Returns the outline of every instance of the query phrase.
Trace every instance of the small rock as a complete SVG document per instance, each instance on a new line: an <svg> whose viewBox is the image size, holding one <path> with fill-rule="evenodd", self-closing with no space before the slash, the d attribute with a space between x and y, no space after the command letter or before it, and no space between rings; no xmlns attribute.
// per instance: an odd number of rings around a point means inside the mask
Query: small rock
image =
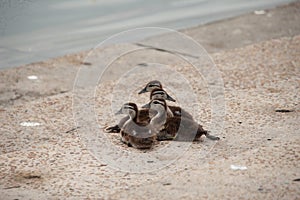
<svg viewBox="0 0 300 200"><path fill-rule="evenodd" d="M245 166L233 165L229 166L232 168L230 169L237 170L247 170L247 167Z"/></svg>
<svg viewBox="0 0 300 200"><path fill-rule="evenodd" d="M37 80L38 78L38 77L34 75L31 75L26 77L30 80Z"/></svg>
<svg viewBox="0 0 300 200"><path fill-rule="evenodd" d="M254 11L254 14L258 15L262 15L266 14L266 11L264 10L258 10Z"/></svg>
<svg viewBox="0 0 300 200"><path fill-rule="evenodd" d="M41 124L37 122L23 122L19 124L22 126L30 127L31 125L31 127L35 126L39 126Z"/></svg>
<svg viewBox="0 0 300 200"><path fill-rule="evenodd" d="M293 110L283 109L278 109L274 111L277 112L284 113L293 112Z"/></svg>
<svg viewBox="0 0 300 200"><path fill-rule="evenodd" d="M90 66L93 64L89 62L82 62L79 64Z"/></svg>

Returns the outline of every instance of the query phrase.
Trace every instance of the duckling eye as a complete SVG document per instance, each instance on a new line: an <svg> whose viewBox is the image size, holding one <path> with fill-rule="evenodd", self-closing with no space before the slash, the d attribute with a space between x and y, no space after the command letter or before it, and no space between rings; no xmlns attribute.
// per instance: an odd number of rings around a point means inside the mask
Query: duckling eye
<svg viewBox="0 0 300 200"><path fill-rule="evenodd" d="M156 92L158 93L154 93L154 95L164 95L164 93L160 92Z"/></svg>

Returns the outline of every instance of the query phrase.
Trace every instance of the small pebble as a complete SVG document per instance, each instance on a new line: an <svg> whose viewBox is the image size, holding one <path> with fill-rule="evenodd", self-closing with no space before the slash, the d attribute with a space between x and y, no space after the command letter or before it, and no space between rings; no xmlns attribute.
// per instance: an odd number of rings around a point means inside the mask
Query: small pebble
<svg viewBox="0 0 300 200"><path fill-rule="evenodd" d="M34 75L31 75L26 77L30 80L37 80L38 78L38 77Z"/></svg>
<svg viewBox="0 0 300 200"><path fill-rule="evenodd" d="M262 10L258 10L254 11L254 14L259 15L267 14L266 13L266 11Z"/></svg>
<svg viewBox="0 0 300 200"><path fill-rule="evenodd" d="M140 63L137 65L145 67L146 66L148 66L148 64L146 63Z"/></svg>
<svg viewBox="0 0 300 200"><path fill-rule="evenodd" d="M31 127L35 126L39 126L41 124L37 122L23 122L19 124L22 126L30 127L31 125Z"/></svg>
<svg viewBox="0 0 300 200"><path fill-rule="evenodd" d="M293 110L283 109L278 109L274 111L276 112L285 113L289 112L293 112Z"/></svg>
<svg viewBox="0 0 300 200"><path fill-rule="evenodd" d="M82 62L79 64L90 66L93 64L89 62Z"/></svg>
<svg viewBox="0 0 300 200"><path fill-rule="evenodd" d="M247 167L245 166L233 165L229 166L232 168L230 169L237 170L247 170Z"/></svg>

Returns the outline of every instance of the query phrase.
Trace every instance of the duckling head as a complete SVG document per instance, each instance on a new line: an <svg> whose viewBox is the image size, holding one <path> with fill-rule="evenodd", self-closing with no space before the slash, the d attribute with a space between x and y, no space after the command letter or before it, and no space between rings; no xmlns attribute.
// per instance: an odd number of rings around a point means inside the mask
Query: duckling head
<svg viewBox="0 0 300 200"><path fill-rule="evenodd" d="M124 114L128 115L133 119L135 119L137 116L138 108L136 104L134 103L128 102L130 103L125 103L119 111L114 114Z"/></svg>
<svg viewBox="0 0 300 200"><path fill-rule="evenodd" d="M163 99L171 101L176 102L176 100L172 98L168 93L167 95L167 92L160 88L155 88L157 89L153 89L151 92L150 96L150 100L157 99Z"/></svg>
<svg viewBox="0 0 300 200"><path fill-rule="evenodd" d="M167 109L167 105L164 99L160 98L156 99L154 99L149 102L149 103L142 106L142 108L147 108L151 110L157 111L157 112L161 111L165 111Z"/></svg>
<svg viewBox="0 0 300 200"><path fill-rule="evenodd" d="M150 92L154 89L159 88L157 89L162 88L162 86L161 82L157 80L152 80L154 81L150 81L138 94L147 93L145 92Z"/></svg>

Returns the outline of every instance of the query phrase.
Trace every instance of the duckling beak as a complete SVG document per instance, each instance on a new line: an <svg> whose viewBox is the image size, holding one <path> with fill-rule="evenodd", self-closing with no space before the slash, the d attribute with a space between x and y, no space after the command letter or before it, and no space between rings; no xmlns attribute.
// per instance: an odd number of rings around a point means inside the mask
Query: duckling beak
<svg viewBox="0 0 300 200"><path fill-rule="evenodd" d="M167 94L167 96L166 100L172 101L175 102L177 101L171 97L171 96Z"/></svg>
<svg viewBox="0 0 300 200"><path fill-rule="evenodd" d="M147 91L147 87L146 87L142 89L138 94L146 93Z"/></svg>
<svg viewBox="0 0 300 200"><path fill-rule="evenodd" d="M142 108L146 108L150 109L150 103L143 105Z"/></svg>
<svg viewBox="0 0 300 200"><path fill-rule="evenodd" d="M116 115L122 114L122 109L121 109L114 114Z"/></svg>

